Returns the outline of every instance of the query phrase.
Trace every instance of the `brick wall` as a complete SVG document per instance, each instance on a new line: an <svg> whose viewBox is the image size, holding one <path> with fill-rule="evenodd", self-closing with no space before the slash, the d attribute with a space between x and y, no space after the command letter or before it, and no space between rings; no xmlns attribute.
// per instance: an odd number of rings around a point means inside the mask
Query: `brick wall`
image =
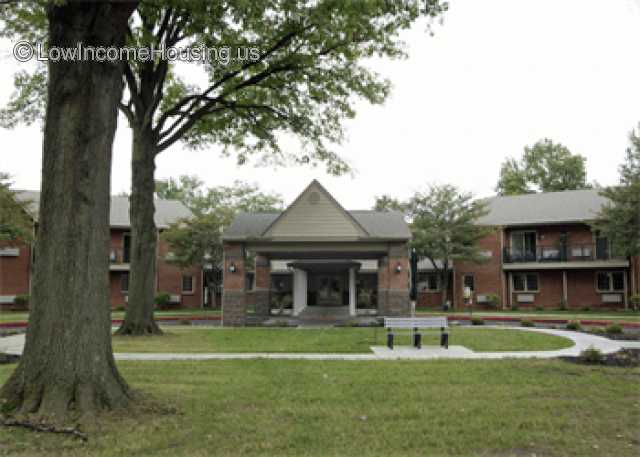
<svg viewBox="0 0 640 457"><path fill-rule="evenodd" d="M476 297L480 295L496 294L500 299L500 308L506 299L506 292L504 278L502 271L502 238L501 229L496 229L479 241L479 248L487 254L486 261L479 263L455 261L455 279L454 306L459 309L463 309L465 305L464 301L463 290L464 286L463 279L465 275L473 275L474 279L475 290L473 296L473 302L474 306L479 306Z"/></svg>
<svg viewBox="0 0 640 457"><path fill-rule="evenodd" d="M202 306L203 301L202 292L202 277L201 270L195 267L183 269L168 263L165 260L170 251L168 244L160 238L158 245L157 280L157 290L160 292L166 292L172 295L181 295L181 307L188 308L198 308ZM182 291L182 276L192 276L193 280L193 293Z"/></svg>
<svg viewBox="0 0 640 457"><path fill-rule="evenodd" d="M29 245L23 244L15 244L3 243L0 248L19 248L19 253L18 257L0 256L0 295L7 296L12 296L29 293L30 279L31 249ZM6 307L12 305L0 305L0 307Z"/></svg>
<svg viewBox="0 0 640 457"><path fill-rule="evenodd" d="M246 284L245 251L243 245L238 243L225 243L223 247L224 253L223 288L222 304L223 326L243 326L246 322L247 303ZM235 272L230 272L232 264L235 268Z"/></svg>

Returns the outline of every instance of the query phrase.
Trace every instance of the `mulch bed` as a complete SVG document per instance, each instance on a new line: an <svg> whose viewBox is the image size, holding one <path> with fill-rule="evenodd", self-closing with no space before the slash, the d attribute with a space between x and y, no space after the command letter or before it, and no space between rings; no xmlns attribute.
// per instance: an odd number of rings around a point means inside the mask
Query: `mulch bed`
<svg viewBox="0 0 640 457"><path fill-rule="evenodd" d="M580 357L561 357L559 358L565 361L585 365L592 365L616 367L640 367L640 349L624 349L613 354L603 355L600 363L587 362Z"/></svg>

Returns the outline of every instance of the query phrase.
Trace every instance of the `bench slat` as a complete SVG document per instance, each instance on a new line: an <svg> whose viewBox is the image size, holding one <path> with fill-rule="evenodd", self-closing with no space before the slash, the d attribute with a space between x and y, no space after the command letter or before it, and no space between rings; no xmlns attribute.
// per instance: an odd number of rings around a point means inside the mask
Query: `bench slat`
<svg viewBox="0 0 640 457"><path fill-rule="evenodd" d="M436 317L432 318L384 318L384 324L385 328L437 328L448 327L448 321L446 317Z"/></svg>

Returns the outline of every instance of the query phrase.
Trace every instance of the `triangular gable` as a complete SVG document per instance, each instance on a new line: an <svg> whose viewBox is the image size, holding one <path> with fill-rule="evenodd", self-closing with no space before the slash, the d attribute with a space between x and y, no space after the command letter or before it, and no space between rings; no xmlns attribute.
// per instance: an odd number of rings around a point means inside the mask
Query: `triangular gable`
<svg viewBox="0 0 640 457"><path fill-rule="evenodd" d="M337 239L351 239L369 236L368 232L339 204L317 180L313 180L307 188L291 203L287 209L276 218L263 233L263 237L291 239L318 238Z"/></svg>

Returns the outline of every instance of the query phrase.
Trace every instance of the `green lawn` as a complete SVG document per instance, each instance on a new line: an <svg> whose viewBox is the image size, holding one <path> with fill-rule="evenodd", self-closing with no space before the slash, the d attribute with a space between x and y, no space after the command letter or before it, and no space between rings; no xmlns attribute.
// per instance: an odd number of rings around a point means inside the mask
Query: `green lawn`
<svg viewBox="0 0 640 457"><path fill-rule="evenodd" d="M333 328L311 329L243 328L210 329L195 328L166 328L163 336L139 337L113 336L114 352L264 352L324 353L369 353L371 345L386 345L386 334L383 328ZM552 350L572 346L572 342L564 338L526 331L461 327L452 327L450 333L450 344L463 346L476 351ZM439 331L430 331L424 335L423 345L439 345ZM409 333L405 332L396 336L396 345L411 345Z"/></svg>
<svg viewBox="0 0 640 457"><path fill-rule="evenodd" d="M141 414L137 411L113 416L97 430L90 428L88 444L61 435L41 434L15 428L0 427L0 455L69 457L100 456L165 456L169 457L226 456L513 456L599 456L634 457L640 454L640 410L639 369L585 367L558 361L534 360L395 362L283 361L256 360L250 361L184 362L119 362L120 370L132 386L177 409L177 414ZM0 366L0 384L14 367Z"/></svg>
<svg viewBox="0 0 640 457"><path fill-rule="evenodd" d="M472 315L480 317L485 316L504 316L518 318L544 318L555 319L578 320L606 320L636 322L640 322L640 312L636 311L578 311L574 310L570 311L550 310L521 310L516 311L504 310L488 311L484 310L480 311L473 310ZM449 312L444 312L436 310L430 310L417 308L417 315L470 315L469 310L456 310Z"/></svg>
<svg viewBox="0 0 640 457"><path fill-rule="evenodd" d="M212 309L202 309L188 309L170 310L156 311L155 314L156 317L199 316L216 317L221 315L221 311ZM0 311L0 323L7 322L20 322L28 320L28 312L14 311ZM112 311L112 319L124 319L124 311Z"/></svg>

